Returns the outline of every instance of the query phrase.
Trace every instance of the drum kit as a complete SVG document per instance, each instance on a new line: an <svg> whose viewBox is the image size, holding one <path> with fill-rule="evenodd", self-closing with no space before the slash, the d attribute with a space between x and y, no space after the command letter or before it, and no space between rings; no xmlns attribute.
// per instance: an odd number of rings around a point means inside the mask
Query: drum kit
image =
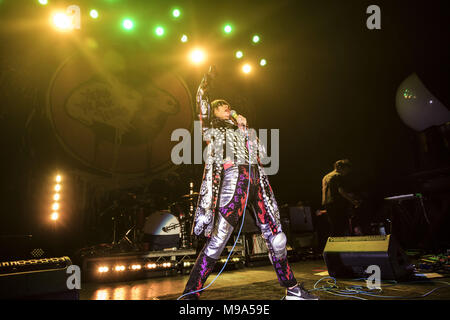
<svg viewBox="0 0 450 320"><path fill-rule="evenodd" d="M112 246L123 250L142 251L146 251L150 248L161 247L161 243L167 243L167 246L174 247L181 249L188 249L193 248L195 242L191 234L192 225L194 217L195 208L199 193L190 191L192 193L181 196L178 201L165 206L169 210L159 208L155 203L151 196L140 196L134 193L126 193L105 210L100 215L110 217L112 221ZM164 241L163 238L170 239L177 239L177 243L173 246L173 242ZM153 245L151 242L158 242L158 246Z"/></svg>

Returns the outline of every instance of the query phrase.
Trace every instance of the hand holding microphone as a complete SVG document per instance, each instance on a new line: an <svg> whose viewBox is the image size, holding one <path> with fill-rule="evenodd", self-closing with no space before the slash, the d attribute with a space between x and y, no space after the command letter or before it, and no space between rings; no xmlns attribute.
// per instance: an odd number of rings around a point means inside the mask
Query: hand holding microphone
<svg viewBox="0 0 450 320"><path fill-rule="evenodd" d="M233 119L237 122L238 126L239 127L245 129L247 126L247 122L246 118L241 115L238 115L236 111L235 110L231 110L230 113Z"/></svg>

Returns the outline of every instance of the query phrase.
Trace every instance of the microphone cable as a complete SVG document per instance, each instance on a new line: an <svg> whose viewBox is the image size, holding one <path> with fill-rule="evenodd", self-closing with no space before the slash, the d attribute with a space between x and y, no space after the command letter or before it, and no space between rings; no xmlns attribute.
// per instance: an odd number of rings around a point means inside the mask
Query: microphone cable
<svg viewBox="0 0 450 320"><path fill-rule="evenodd" d="M204 290L211 286L221 274L225 268L236 245L242 230L244 224L245 218L245 214L247 206L247 202L249 197L249 192L251 181L251 172L250 149L250 145L248 142L249 137L248 132L248 130L246 130L247 139L249 154L249 178L247 190L247 194L243 213L242 218L241 226L233 246L229 253L225 262L222 268L213 280L205 287L198 290L189 292L182 295L177 298L177 300L179 300L183 297L188 295L203 291Z"/></svg>

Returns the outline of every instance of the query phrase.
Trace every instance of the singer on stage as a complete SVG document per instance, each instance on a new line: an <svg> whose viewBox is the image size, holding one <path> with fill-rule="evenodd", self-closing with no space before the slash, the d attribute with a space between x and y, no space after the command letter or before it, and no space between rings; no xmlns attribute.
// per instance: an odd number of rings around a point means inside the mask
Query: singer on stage
<svg viewBox="0 0 450 320"><path fill-rule="evenodd" d="M206 243L201 251L191 272L183 294L183 299L198 299L204 284L213 269L235 228L239 227L238 223L245 209L245 203L253 207L256 220L269 251L269 256L281 286L286 287L286 300L314 300L318 299L298 284L287 260L286 237L281 228L280 216L276 201L267 177L257 157L260 146L257 141L248 134L246 119L231 109L229 103L224 100L214 100L211 104L208 93L212 80L217 76L213 67L209 72L204 76L197 91L196 102L197 109L202 126L202 134L208 145L208 156L205 166L199 198L194 220L193 231L197 236L202 234L207 238Z"/></svg>

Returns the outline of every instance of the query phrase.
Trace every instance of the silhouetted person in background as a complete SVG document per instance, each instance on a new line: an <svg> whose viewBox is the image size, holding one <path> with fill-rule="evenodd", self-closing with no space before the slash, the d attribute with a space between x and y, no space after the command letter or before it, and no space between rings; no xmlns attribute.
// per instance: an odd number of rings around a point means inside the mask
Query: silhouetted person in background
<svg viewBox="0 0 450 320"><path fill-rule="evenodd" d="M347 159L339 160L335 162L333 171L324 176L322 180L322 204L327 213L328 219L330 226L330 236L347 236L351 234L349 223L349 206L352 205L357 208L360 203L354 196L345 189L344 184L343 177L347 175L351 170L351 162Z"/></svg>

